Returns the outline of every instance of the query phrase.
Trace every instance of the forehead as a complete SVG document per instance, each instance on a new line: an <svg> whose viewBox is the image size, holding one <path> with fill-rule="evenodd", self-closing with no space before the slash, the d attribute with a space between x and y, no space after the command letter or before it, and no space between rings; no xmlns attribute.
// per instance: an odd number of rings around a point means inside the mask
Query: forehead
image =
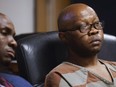
<svg viewBox="0 0 116 87"><path fill-rule="evenodd" d="M96 13L92 10L91 9L91 8L82 9L78 9L74 8L76 9L72 9L72 11L67 13L64 17L63 20L65 21L64 24L67 24L68 28L70 25L70 27L74 25L75 23L82 22L86 22L91 23L96 20L100 20L99 19Z"/></svg>
<svg viewBox="0 0 116 87"><path fill-rule="evenodd" d="M64 30L71 29L75 24L76 23L77 25L78 21L80 24L80 22L91 23L96 20L97 21L99 21L99 19L95 11L90 7L86 5L80 4L76 4L72 5L64 9L61 13L58 20L58 27L60 30Z"/></svg>
<svg viewBox="0 0 116 87"><path fill-rule="evenodd" d="M16 31L14 29L14 26L10 19L4 15L0 15L0 29L4 28L8 28L12 30L12 31Z"/></svg>
<svg viewBox="0 0 116 87"><path fill-rule="evenodd" d="M94 19L92 20L97 19L98 19L98 17L96 13L92 8L88 7L85 8L83 9L84 8L80 9L76 9L72 11L73 17L74 22L75 20L77 21L80 20L78 21L83 20L81 21L85 20L89 20L87 21ZM72 18L71 19L72 21Z"/></svg>
<svg viewBox="0 0 116 87"><path fill-rule="evenodd" d="M69 10L63 15L62 20L66 21L64 23L70 22L71 23L75 21L78 21L83 20L81 21L85 20L89 20L87 21L94 19L92 20L97 19L99 19L96 13L92 8L88 7L78 8L80 7L74 7Z"/></svg>
<svg viewBox="0 0 116 87"><path fill-rule="evenodd" d="M86 21L91 23L95 20L99 20L98 16L97 15L94 11L86 10L82 10L84 11L81 11L79 15L77 13L77 17L79 21L81 20L86 22Z"/></svg>

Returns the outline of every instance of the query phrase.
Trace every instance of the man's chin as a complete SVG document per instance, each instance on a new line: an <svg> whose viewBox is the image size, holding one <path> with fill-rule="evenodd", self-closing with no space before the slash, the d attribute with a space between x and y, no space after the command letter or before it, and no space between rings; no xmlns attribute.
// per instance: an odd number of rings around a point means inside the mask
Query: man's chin
<svg viewBox="0 0 116 87"><path fill-rule="evenodd" d="M5 66L9 66L11 62L11 59L9 58L5 58L0 62Z"/></svg>
<svg viewBox="0 0 116 87"><path fill-rule="evenodd" d="M93 50L89 50L87 51L83 53L85 54L82 53L83 58L84 57L88 57L97 55L100 51L100 49L91 49Z"/></svg>
<svg viewBox="0 0 116 87"><path fill-rule="evenodd" d="M96 54L99 53L101 49L99 48L100 49L95 49L91 51Z"/></svg>

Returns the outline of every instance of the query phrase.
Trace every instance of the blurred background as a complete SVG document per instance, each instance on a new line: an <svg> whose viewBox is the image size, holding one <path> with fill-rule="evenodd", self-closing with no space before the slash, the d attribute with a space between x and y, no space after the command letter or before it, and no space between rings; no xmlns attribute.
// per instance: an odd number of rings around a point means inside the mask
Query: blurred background
<svg viewBox="0 0 116 87"><path fill-rule="evenodd" d="M55 31L59 30L57 28L57 18L61 10L65 7L70 4L76 3L80 3L81 2L90 5L97 13L101 21L104 21L105 25L104 30L104 32L109 34L116 35L116 27L115 29L116 23L116 12L115 7L116 9L116 4L115 0L0 0L0 12L4 13L9 16L11 20L12 20L14 24L16 29L16 33L19 34L25 33L40 32Z"/></svg>

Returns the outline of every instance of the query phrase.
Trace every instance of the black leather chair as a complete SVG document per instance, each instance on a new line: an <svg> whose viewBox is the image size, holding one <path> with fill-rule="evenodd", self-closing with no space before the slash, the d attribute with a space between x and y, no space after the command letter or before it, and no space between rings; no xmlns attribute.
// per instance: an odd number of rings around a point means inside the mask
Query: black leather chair
<svg viewBox="0 0 116 87"><path fill-rule="evenodd" d="M18 45L16 53L16 58L19 65L19 67L20 75L26 79L32 84L35 86L37 86L41 87L40 85L44 83L45 75L52 69L56 66L63 61L64 61L68 54L67 53L67 49L65 45L59 40L58 36L58 32L47 32L45 33L40 33L31 35L21 39L17 41L18 43ZM116 61L116 37L111 35L105 34L105 38L101 52L99 54L100 58L108 60L111 60Z"/></svg>

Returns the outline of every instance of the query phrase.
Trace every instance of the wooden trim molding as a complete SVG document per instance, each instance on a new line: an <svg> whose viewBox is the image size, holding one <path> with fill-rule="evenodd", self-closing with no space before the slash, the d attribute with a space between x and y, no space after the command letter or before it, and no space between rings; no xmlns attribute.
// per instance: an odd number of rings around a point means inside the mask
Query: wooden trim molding
<svg viewBox="0 0 116 87"><path fill-rule="evenodd" d="M57 30L57 18L61 10L65 7L70 4L70 0L36 0L36 18L35 16L36 20L35 18L36 22L36 29L37 27L36 31L39 32L55 31Z"/></svg>

